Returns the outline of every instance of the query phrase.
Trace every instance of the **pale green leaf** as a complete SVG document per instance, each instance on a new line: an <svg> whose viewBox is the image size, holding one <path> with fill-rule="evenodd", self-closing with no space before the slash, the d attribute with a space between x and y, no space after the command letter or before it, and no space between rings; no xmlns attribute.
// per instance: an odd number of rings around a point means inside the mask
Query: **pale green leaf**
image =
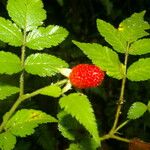
<svg viewBox="0 0 150 150"><path fill-rule="evenodd" d="M80 145L78 144L72 143L68 146L70 147L65 150L82 150L84 149L81 149Z"/></svg>
<svg viewBox="0 0 150 150"><path fill-rule="evenodd" d="M1 133L0 136L0 149L3 150L13 150L15 146L16 142L16 137L9 132L3 132L5 133Z"/></svg>
<svg viewBox="0 0 150 150"><path fill-rule="evenodd" d="M27 58L25 62L25 70L29 73L36 75L43 76L43 77L46 76L50 76L54 75L59 72L59 68L63 68L68 67L68 64L64 61L59 58L56 57L51 55L45 54L35 53L37 54L33 54L28 57Z"/></svg>
<svg viewBox="0 0 150 150"><path fill-rule="evenodd" d="M34 133L36 127L38 127L38 125L45 123L57 122L57 120L53 117L52 116L47 114L43 112L38 110L28 109L23 109L18 111L17 111L15 115L8 121L5 127L5 130L9 131L13 134L17 136L24 137L28 136L26 135L32 135L30 134Z"/></svg>
<svg viewBox="0 0 150 150"><path fill-rule="evenodd" d="M30 48L36 50L43 50L45 48L49 48L53 46L55 46L62 42L67 36L68 35L68 31L62 27L58 26L50 25L48 27L44 28L45 27L41 27L37 29L36 29L29 33L29 35L27 37L27 43L26 45Z"/></svg>
<svg viewBox="0 0 150 150"><path fill-rule="evenodd" d="M137 40L138 39L143 37L149 35L145 30L150 29L150 24L149 26L148 22L144 21L144 19L145 11L143 11L139 13L135 13L128 18L122 21L120 24L118 29L122 35L123 36L124 36L129 43L130 43Z"/></svg>
<svg viewBox="0 0 150 150"><path fill-rule="evenodd" d="M132 44L131 45L129 50L129 54L136 55L140 55L150 53L150 39L141 39L137 41L136 41Z"/></svg>
<svg viewBox="0 0 150 150"><path fill-rule="evenodd" d="M126 44L126 39L122 36L121 35L119 31L110 24L102 20L98 19L97 20L97 27L99 32L105 39L114 49L115 50L118 52L124 53L127 45Z"/></svg>
<svg viewBox="0 0 150 150"><path fill-rule="evenodd" d="M22 44L23 38L21 30L14 24L12 22L1 17L0 18L0 40L2 40L4 42L8 43L9 45L16 46L21 46Z"/></svg>
<svg viewBox="0 0 150 150"><path fill-rule="evenodd" d="M67 96L62 97L59 102L61 108L62 108L69 114L73 117L74 117L86 128L88 132L92 135L96 142L100 142L99 139L99 135L97 127L97 125L94 113L91 105L90 102L86 96L80 93L73 93Z"/></svg>
<svg viewBox="0 0 150 150"><path fill-rule="evenodd" d="M146 112L147 108L147 107L144 103L140 102L134 102L130 108L129 107L128 115L128 119L136 119L140 117Z"/></svg>
<svg viewBox="0 0 150 150"><path fill-rule="evenodd" d="M9 74L9 75L20 72L22 67L21 66L21 62L18 56L12 53L8 52L0 51L0 74Z"/></svg>
<svg viewBox="0 0 150 150"><path fill-rule="evenodd" d="M59 97L60 96L62 92L61 93L61 88L58 86L54 85L50 85L50 86L45 87L40 90L40 94L54 97Z"/></svg>
<svg viewBox="0 0 150 150"><path fill-rule="evenodd" d="M19 88L11 85L5 84L0 82L0 100L4 100L5 99L9 96L10 96L19 92Z"/></svg>
<svg viewBox="0 0 150 150"><path fill-rule="evenodd" d="M43 22L42 21L46 19L46 12L43 8L43 4L41 0L8 0L7 8L9 15L11 18L18 26L27 31L32 30L43 24Z"/></svg>
<svg viewBox="0 0 150 150"><path fill-rule="evenodd" d="M101 46L100 44L92 43L94 44L86 43L82 43L74 41L73 43L81 49L88 58L92 60L93 64L97 65L98 66L103 70L106 71L107 75L108 75L117 79L122 79L124 71L123 70L123 66L120 61L117 53L110 49L111 48Z"/></svg>
<svg viewBox="0 0 150 150"><path fill-rule="evenodd" d="M130 65L127 71L127 78L132 81L142 81L150 79L150 58L146 58L144 59L142 58Z"/></svg>

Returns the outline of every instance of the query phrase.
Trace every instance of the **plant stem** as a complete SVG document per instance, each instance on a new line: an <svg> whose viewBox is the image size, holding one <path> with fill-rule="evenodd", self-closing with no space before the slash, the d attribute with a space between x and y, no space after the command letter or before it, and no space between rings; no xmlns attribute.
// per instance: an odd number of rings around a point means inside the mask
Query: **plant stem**
<svg viewBox="0 0 150 150"><path fill-rule="evenodd" d="M125 66L124 76L123 76L121 88L120 96L118 101L118 105L115 117L114 123L112 129L110 131L111 134L114 133L115 129L117 126L121 112L121 109L124 102L124 93L125 89L126 77L127 66L128 58L128 54L129 44L127 44L127 48L125 54L124 66Z"/></svg>
<svg viewBox="0 0 150 150"><path fill-rule="evenodd" d="M15 111L21 103L27 99L37 95L40 94L41 90L42 90L48 86L41 88L31 93L29 93L19 96L19 97L13 105L9 111L10 112L8 112L4 115L2 124L0 126L0 131L1 133L4 128L6 124ZM65 80L62 80L52 85L62 86L60 85L62 85L66 83L67 83L67 79L63 79Z"/></svg>

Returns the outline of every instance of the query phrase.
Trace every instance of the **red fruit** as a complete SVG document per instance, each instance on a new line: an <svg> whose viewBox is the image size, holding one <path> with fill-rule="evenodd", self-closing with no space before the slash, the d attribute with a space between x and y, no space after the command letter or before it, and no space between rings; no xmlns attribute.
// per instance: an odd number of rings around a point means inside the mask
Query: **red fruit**
<svg viewBox="0 0 150 150"><path fill-rule="evenodd" d="M74 87L82 89L87 88L96 87L101 84L104 78L105 74L100 68L94 65L86 64L80 64L72 68L72 70L69 76L70 81L71 83Z"/></svg>

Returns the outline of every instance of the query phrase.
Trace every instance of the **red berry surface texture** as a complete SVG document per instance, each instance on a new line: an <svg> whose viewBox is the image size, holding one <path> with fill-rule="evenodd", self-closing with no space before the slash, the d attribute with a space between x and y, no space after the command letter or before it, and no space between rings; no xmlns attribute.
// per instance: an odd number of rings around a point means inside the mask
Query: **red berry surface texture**
<svg viewBox="0 0 150 150"><path fill-rule="evenodd" d="M72 70L69 76L70 81L73 86L77 88L82 89L94 87L96 87L101 84L104 78L105 74L100 68L94 65L88 64L80 64L72 68Z"/></svg>

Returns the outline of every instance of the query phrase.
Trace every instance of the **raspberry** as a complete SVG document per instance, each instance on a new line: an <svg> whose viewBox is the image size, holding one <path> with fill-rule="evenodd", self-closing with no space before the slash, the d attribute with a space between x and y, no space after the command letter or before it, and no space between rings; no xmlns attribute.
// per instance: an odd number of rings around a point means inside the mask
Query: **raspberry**
<svg viewBox="0 0 150 150"><path fill-rule="evenodd" d="M77 88L82 89L87 88L96 87L101 84L104 78L105 74L100 68L94 65L86 64L80 64L72 68L72 70L69 75L69 79L72 85Z"/></svg>

